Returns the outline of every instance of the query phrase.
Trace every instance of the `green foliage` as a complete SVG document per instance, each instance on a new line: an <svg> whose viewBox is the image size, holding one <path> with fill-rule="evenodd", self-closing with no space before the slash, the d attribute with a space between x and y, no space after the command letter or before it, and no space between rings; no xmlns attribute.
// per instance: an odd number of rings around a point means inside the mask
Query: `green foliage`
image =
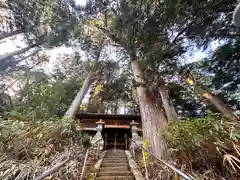
<svg viewBox="0 0 240 180"><path fill-rule="evenodd" d="M143 148L147 150L149 150L150 146L149 142L147 141L149 140L144 139L143 144ZM151 157L149 153L145 151L144 152L145 159L148 163L149 162Z"/></svg>
<svg viewBox="0 0 240 180"><path fill-rule="evenodd" d="M0 119L0 149L1 153L7 153L8 156L12 156L18 159L22 159L38 157L47 152L48 150L47 154L59 151L60 152L64 150L63 148L71 143L78 142L80 137L77 130L78 126L77 121L70 119L60 119L52 118L44 121L44 120L33 121L23 117L17 118L16 114L12 117L10 113L7 120Z"/></svg>
<svg viewBox="0 0 240 180"><path fill-rule="evenodd" d="M44 83L36 84L26 85L22 91L21 97L20 98L21 100L16 107L16 110L27 116L34 118L48 118L53 116L60 115L67 110L67 109L75 94L74 92L79 88L77 84L73 85L66 83L58 83L54 84L46 83L42 82Z"/></svg>
<svg viewBox="0 0 240 180"><path fill-rule="evenodd" d="M143 153L144 158L143 156L140 162L141 167L144 167L146 162L147 166L150 162L151 161L151 157L149 153L145 151ZM144 139L143 144L143 148L147 150L151 149L150 148L150 146L148 140ZM144 159L145 157L145 161L144 163Z"/></svg>
<svg viewBox="0 0 240 180"><path fill-rule="evenodd" d="M99 94L103 91L104 85L103 84L100 84L96 85L95 89L94 87L93 98L97 98L95 97L99 96Z"/></svg>
<svg viewBox="0 0 240 180"><path fill-rule="evenodd" d="M71 161L71 169L67 166L63 167L60 172L57 172L51 175L51 178L62 179L69 179L67 172L81 170L81 164L84 156L81 155L83 149L82 142L82 133L79 132L79 124L77 120L66 118L63 119L53 118L37 120L33 120L23 116L19 117L16 112L7 114L7 120L0 118L0 167L2 174L0 174L0 178L4 180L17 179L23 180L26 179L33 179L40 175L48 169L52 168L52 166L58 164L73 154L78 154L77 160ZM73 177L72 173L70 176Z"/></svg>
<svg viewBox="0 0 240 180"><path fill-rule="evenodd" d="M168 126L167 137L168 144L172 151L183 151L191 149L200 147L204 144L211 143L211 145L215 144L216 149L219 146L223 145L225 140L231 141L232 140L237 142L240 140L239 136L240 134L240 130L239 126L235 125L229 121L225 118L219 115L209 115L203 118L195 118L173 122Z"/></svg>
<svg viewBox="0 0 240 180"><path fill-rule="evenodd" d="M43 43L48 46L54 46L59 45L62 43L67 43L70 38L71 38L76 26L79 25L78 22L74 4L70 1L66 0L55 0L53 1L49 0L45 1L41 0L34 1L30 0L22 1L13 0L8 2L10 8L14 17L15 25L18 29L22 29L29 43Z"/></svg>
<svg viewBox="0 0 240 180"><path fill-rule="evenodd" d="M202 179L211 179L226 178L231 176L232 179L239 179L239 173L233 174L233 171L237 172L240 168L239 167L240 155L239 151L240 135L240 130L239 123L234 123L230 121L226 118L218 114L212 114L202 118L194 118L171 123L168 127L166 134L166 137L169 149L171 155L178 164L180 164L190 171ZM209 172L208 175L204 173Z"/></svg>

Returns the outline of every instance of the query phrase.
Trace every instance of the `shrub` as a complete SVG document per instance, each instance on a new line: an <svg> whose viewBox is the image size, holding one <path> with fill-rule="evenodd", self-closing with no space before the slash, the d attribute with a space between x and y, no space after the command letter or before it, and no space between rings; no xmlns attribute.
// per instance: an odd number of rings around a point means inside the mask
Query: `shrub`
<svg viewBox="0 0 240 180"><path fill-rule="evenodd" d="M223 176L225 177L230 174L236 176L236 179L239 178L239 174L238 174L240 166L240 159L239 161L240 153L240 148L239 144L240 136L240 128L238 123L232 122L220 115L216 114L212 114L207 116L203 118L196 118L177 121L171 123L168 127L166 135L167 142L169 147L169 151L174 160L178 161L177 165L178 164L188 167L191 172L196 172L199 174L203 174L207 172L214 176L218 177Z"/></svg>
<svg viewBox="0 0 240 180"><path fill-rule="evenodd" d="M81 138L81 134L77 131L79 125L76 120L70 119L62 119L50 118L47 120L33 120L23 117L17 118L17 114L15 112L14 116L10 116L7 120L0 119L0 173L0 179L6 180L17 179L33 179L47 169L58 163L63 161L69 154L78 154L77 161L71 161L69 166L64 167L59 171L52 176L62 179L73 179L74 175L76 180L79 176L83 159ZM73 173L69 174L70 168Z"/></svg>

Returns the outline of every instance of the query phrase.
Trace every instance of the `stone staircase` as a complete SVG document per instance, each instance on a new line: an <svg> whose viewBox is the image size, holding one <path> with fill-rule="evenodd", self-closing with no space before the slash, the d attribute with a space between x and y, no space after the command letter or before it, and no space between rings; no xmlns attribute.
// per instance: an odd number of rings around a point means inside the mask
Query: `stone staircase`
<svg viewBox="0 0 240 180"><path fill-rule="evenodd" d="M124 150L108 150L107 154L106 154L100 167L99 171L97 175L96 180L133 180L135 179L133 175L129 169L128 161L125 153Z"/></svg>

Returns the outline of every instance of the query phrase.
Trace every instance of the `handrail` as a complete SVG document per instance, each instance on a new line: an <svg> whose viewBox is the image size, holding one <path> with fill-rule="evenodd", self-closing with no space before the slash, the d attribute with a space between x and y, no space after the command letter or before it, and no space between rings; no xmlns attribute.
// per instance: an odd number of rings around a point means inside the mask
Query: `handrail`
<svg viewBox="0 0 240 180"><path fill-rule="evenodd" d="M185 174L185 173L171 165L164 161L165 160L160 159L157 157L152 153L139 145L134 141L130 138L129 139L130 141L134 143L141 149L147 152L153 157L162 163L166 166L168 167L184 178L186 180L196 180L194 179L188 175Z"/></svg>
<svg viewBox="0 0 240 180"><path fill-rule="evenodd" d="M45 172L41 173L43 174L38 177L33 180L42 180L58 170L70 161L76 157L74 156L72 156L68 158L62 162L56 165L49 170ZM81 152L81 153L85 151L86 149L87 151L91 148L97 143L102 139L100 139L98 140L92 144L87 148L84 148Z"/></svg>

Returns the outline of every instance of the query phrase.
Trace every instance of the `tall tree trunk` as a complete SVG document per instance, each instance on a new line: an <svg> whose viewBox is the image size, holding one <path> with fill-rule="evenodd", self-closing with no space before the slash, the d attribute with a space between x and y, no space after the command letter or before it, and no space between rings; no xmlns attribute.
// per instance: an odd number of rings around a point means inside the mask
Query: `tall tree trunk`
<svg viewBox="0 0 240 180"><path fill-rule="evenodd" d="M117 114L118 112L118 103L117 101L114 105L114 114Z"/></svg>
<svg viewBox="0 0 240 180"><path fill-rule="evenodd" d="M104 113L105 111L106 106L104 104L104 96L102 91L100 94L99 110L100 113Z"/></svg>
<svg viewBox="0 0 240 180"><path fill-rule="evenodd" d="M221 99L212 93L208 91L204 88L200 86L196 85L194 85L195 88L198 92L200 94L205 98L212 104L222 113L229 118L233 120L239 120L239 116L238 118L234 113L234 112L229 105L224 103Z"/></svg>
<svg viewBox="0 0 240 180"><path fill-rule="evenodd" d="M177 118L177 114L174 107L172 102L170 98L166 87L165 84L160 84L160 86L158 88L159 92L161 96L161 101L162 99L163 106L165 110L168 121L168 122L179 119Z"/></svg>
<svg viewBox="0 0 240 180"><path fill-rule="evenodd" d="M0 35L0 40L2 40L9 37L22 33L23 33L23 30L17 30L13 31L9 33Z"/></svg>
<svg viewBox="0 0 240 180"><path fill-rule="evenodd" d="M94 87L92 87L90 92L89 95L90 95L88 100L88 104L87 107L88 105L87 110L88 112L91 111L92 101L93 99ZM92 86L93 86L93 85L92 84Z"/></svg>
<svg viewBox="0 0 240 180"><path fill-rule="evenodd" d="M69 108L65 114L64 117L74 118L75 116L75 115L79 109L83 99L85 96L92 82L93 78L93 73L90 71L87 76L82 87L79 91L75 97L75 98L72 102Z"/></svg>
<svg viewBox="0 0 240 180"><path fill-rule="evenodd" d="M0 62L5 60L16 55L22 54L23 53L31 49L40 45L40 43L36 44L34 44L27 47L23 48L19 50L13 51L15 52L7 53L6 55L0 56Z"/></svg>
<svg viewBox="0 0 240 180"><path fill-rule="evenodd" d="M186 82L190 85L192 85L201 96L205 98L212 104L222 113L227 117L234 121L239 120L239 117L237 116L229 105L224 103L221 99L212 93L208 91L205 87L198 82L197 82L192 78L186 74L182 76Z"/></svg>
<svg viewBox="0 0 240 180"><path fill-rule="evenodd" d="M161 109L158 107L154 98L151 98L147 95L146 88L142 86L138 86L137 89L137 94L140 107L141 118L142 120L143 135L144 137L148 142L153 153L158 157L162 158L166 158L167 149L166 144L164 137L165 127L167 122L165 117ZM134 78L137 83L144 84L144 81L142 77L142 72L139 66L139 64L135 57L133 56L131 61Z"/></svg>

